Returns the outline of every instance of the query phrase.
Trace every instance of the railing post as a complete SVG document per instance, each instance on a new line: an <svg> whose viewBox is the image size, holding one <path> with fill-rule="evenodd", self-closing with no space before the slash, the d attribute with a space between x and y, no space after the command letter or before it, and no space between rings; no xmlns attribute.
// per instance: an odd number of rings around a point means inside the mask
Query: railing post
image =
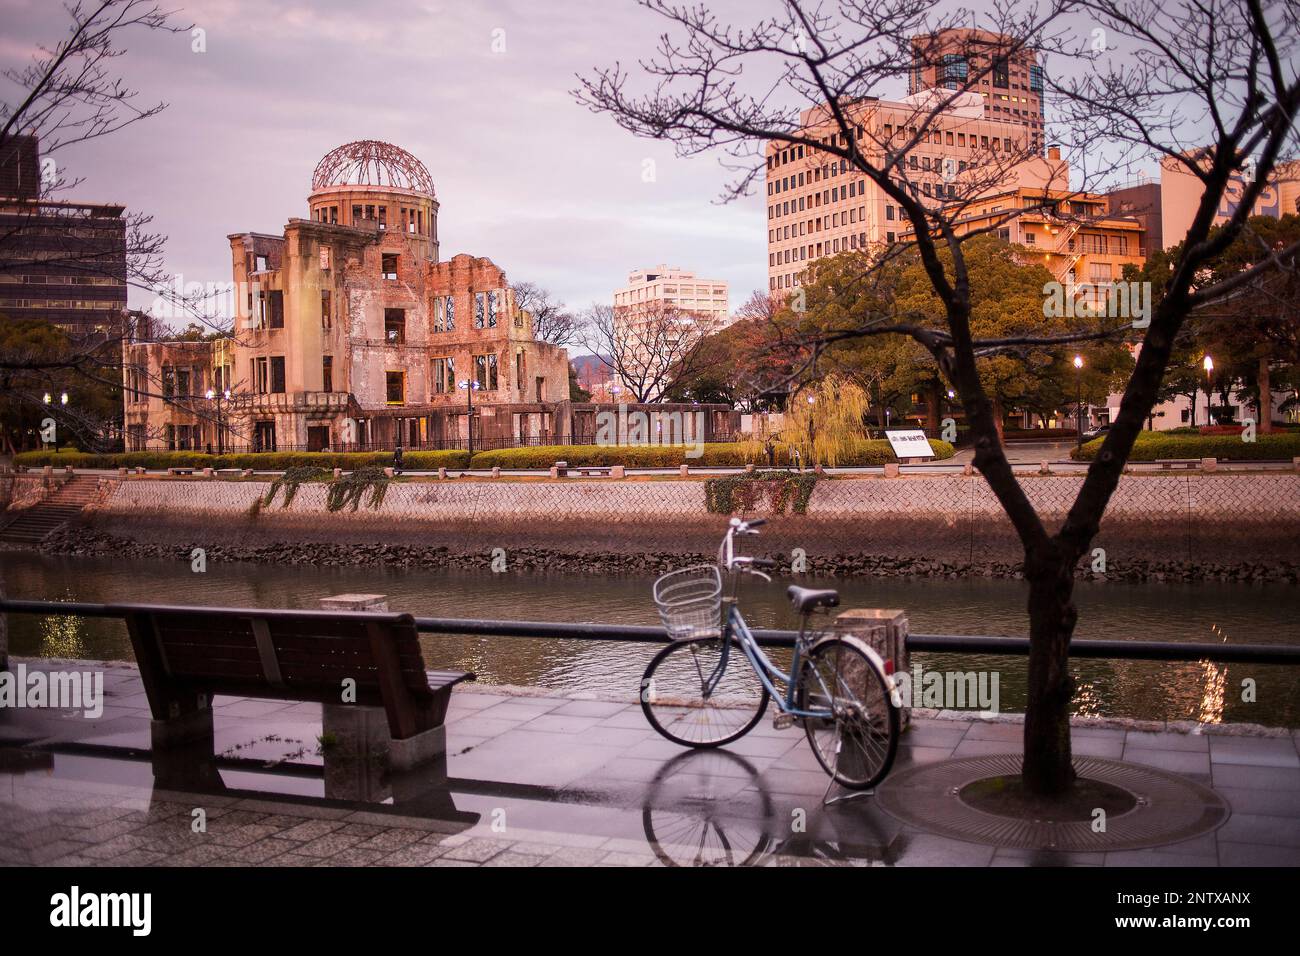
<svg viewBox="0 0 1300 956"><path fill-rule="evenodd" d="M906 674L910 680L911 668L907 640L909 625L907 612L901 609L852 608L842 611L836 618L832 627L832 633L859 638L877 653L886 664L887 670L895 675ZM910 707L905 706L900 713L900 730L907 729ZM910 704L906 698L903 703Z"/></svg>
<svg viewBox="0 0 1300 956"><path fill-rule="evenodd" d="M380 773L384 763L380 758L387 752L390 735L386 713L383 707L343 703L341 687L339 704L322 704L322 726L325 790L326 798L365 801L386 795ZM349 593L322 598L320 604L322 610L342 612L385 612L390 609L385 595Z"/></svg>

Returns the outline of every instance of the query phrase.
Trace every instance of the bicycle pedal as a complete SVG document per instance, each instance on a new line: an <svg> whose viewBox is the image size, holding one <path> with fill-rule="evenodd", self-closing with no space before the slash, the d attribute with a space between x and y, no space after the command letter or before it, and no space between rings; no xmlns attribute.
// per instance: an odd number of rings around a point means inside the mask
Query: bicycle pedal
<svg viewBox="0 0 1300 956"><path fill-rule="evenodd" d="M774 719L773 724L774 729L780 730L787 729L793 726L796 718L790 714L780 714Z"/></svg>

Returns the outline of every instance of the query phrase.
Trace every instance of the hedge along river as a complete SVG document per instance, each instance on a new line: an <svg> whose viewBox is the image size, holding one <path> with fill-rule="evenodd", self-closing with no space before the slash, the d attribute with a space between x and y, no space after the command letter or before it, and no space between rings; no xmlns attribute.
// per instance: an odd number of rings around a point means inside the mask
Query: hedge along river
<svg viewBox="0 0 1300 956"><path fill-rule="evenodd" d="M6 594L16 598L95 602L133 602L265 607L316 608L321 597L349 592L386 594L392 608L424 616L647 624L658 622L650 598L651 577L563 575L516 571L343 568L208 563L205 573L194 573L187 562L96 557L58 557L0 551ZM1077 714L1156 720L1192 720L1300 727L1300 668L1195 662L1075 660ZM1128 584L1079 582L1075 592L1081 613L1076 638L1300 644L1300 590L1288 585L1213 583ZM655 645L555 639L421 635L429 666L469 668L484 682L633 695ZM801 585L839 587L843 606L904 608L914 633L1026 635L1026 586L1022 581L978 578L821 578L803 575ZM115 620L10 615L10 650L14 655L130 660L133 654L123 624ZM989 655L923 654L913 656L926 670L997 672L1002 712L1022 711L1025 697L1025 658ZM792 627L798 623L784 599L784 580L768 585L750 579L742 593L743 606L753 626ZM1242 681L1255 681L1256 700L1243 701Z"/></svg>

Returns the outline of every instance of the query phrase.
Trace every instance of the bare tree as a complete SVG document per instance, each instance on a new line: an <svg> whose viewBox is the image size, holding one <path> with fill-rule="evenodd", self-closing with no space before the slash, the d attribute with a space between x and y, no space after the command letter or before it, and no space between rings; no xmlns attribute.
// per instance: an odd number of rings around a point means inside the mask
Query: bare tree
<svg viewBox="0 0 1300 956"><path fill-rule="evenodd" d="M559 346L566 346L574 343L578 332L576 319L570 311L547 290L531 282L518 282L511 286L517 308L531 315L534 338L540 341Z"/></svg>
<svg viewBox="0 0 1300 956"><path fill-rule="evenodd" d="M595 354L610 371L616 381L637 403L660 402L675 385L699 373L708 360L700 346L707 335L714 330L711 321L684 313L661 303L653 303L643 308L625 311L603 304L595 304L584 314L579 333L580 343Z"/></svg>
<svg viewBox="0 0 1300 956"><path fill-rule="evenodd" d="M669 22L655 59L642 65L652 89L638 94L618 64L581 80L576 98L637 135L671 141L682 156L720 149L737 174L726 195L741 196L764 174L767 144L794 149L870 181L905 217L903 240L919 255L943 316L938 321L885 304L853 323L819 335L812 356L829 342L874 335L908 335L924 346L959 393L974 438L975 462L1020 537L1029 589L1030 658L1023 775L1027 788L1039 795L1064 795L1074 781L1068 718L1073 686L1067 664L1078 613L1073 598L1074 572L1096 534L1138 433L1153 406L1177 334L1192 310L1274 270L1296 268L1297 244L1213 286L1196 285L1205 264L1235 239L1278 164L1295 153L1300 84L1296 77L1298 19L1295 3L1265 5L1261 0L1058 0L1037 6L1000 5L982 18L965 11L937 18L928 0L841 0L835 5L784 0L781 12L748 28L732 27L706 9L646 0L645 5ZM992 403L979 380L982 359L1008 350L1133 335L1133 329L1102 317L1088 330L1047 336L1030 330L980 335L962 246L970 237L1001 229L1031 209L1012 209L971 223L966 218L975 200L1008 186L1021 162L1041 162L1037 144L1024 137L1007 149L975 151L974 164L931 191L935 178L915 171L915 151L1004 59L1032 50L1061 59L1058 78L1043 81L1084 188L1050 177L1032 211L1070 228L1061 201L1141 163L1164 160L1189 171L1201 184L1193 221L1149 322L1118 413L1062 525L1049 530L1017 480L1002 448ZM887 128L872 120L874 97L890 98L918 55L927 66L940 63L912 39L954 26L979 26L999 37L997 49L929 95L909 98L911 115ZM1236 207L1216 231L1216 216L1233 177L1243 181ZM800 122L800 108L816 110L812 127Z"/></svg>

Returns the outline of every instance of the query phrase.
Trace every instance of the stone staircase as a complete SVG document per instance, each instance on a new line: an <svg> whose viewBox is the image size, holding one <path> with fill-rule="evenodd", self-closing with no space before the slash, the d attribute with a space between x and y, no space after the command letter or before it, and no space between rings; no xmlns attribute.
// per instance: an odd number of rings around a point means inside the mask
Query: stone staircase
<svg viewBox="0 0 1300 956"><path fill-rule="evenodd" d="M98 491L98 478L82 475L74 477L62 484L52 496L32 507L19 512L0 528L0 542L15 544L38 544L56 530L62 527L82 512L85 507L94 499Z"/></svg>

